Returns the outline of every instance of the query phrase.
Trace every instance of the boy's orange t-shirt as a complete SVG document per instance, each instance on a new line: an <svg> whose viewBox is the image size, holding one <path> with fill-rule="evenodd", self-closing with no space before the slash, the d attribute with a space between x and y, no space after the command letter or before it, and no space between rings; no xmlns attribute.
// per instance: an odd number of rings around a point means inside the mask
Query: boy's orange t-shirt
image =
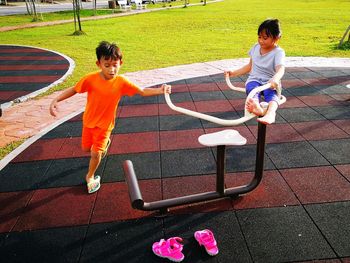
<svg viewBox="0 0 350 263"><path fill-rule="evenodd" d="M92 128L98 127L107 130L112 130L115 124L116 114L119 102L122 96L126 95L128 96L132 96L142 90L141 88L134 84L124 77L119 75L110 80L105 80L100 74L100 72L93 72L82 78L75 86L75 91L78 93L82 93L87 92L87 101L83 118L83 123L85 127Z"/></svg>

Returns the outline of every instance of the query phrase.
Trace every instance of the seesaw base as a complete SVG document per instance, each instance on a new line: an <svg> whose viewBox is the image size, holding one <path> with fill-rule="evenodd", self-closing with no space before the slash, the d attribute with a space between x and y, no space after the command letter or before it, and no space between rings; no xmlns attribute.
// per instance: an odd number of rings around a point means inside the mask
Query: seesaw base
<svg viewBox="0 0 350 263"><path fill-rule="evenodd" d="M124 173L129 192L129 195L132 207L139 210L149 211L160 210L161 214L169 208L189 204L212 200L225 198L229 197L233 198L251 191L255 189L260 183L263 175L266 128L265 124L258 123L258 132L256 156L255 173L254 177L248 184L230 188L225 188L224 182L225 170L225 155L226 145L217 145L217 162L216 185L216 191L206 192L173 198L150 202L145 202L142 197L137 178L131 161L129 160L124 161L123 165Z"/></svg>

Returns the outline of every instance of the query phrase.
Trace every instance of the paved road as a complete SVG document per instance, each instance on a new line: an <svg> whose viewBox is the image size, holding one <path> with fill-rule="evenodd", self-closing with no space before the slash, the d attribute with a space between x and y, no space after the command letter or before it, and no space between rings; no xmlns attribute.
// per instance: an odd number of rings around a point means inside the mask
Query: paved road
<svg viewBox="0 0 350 263"><path fill-rule="evenodd" d="M44 13L55 12L59 11L72 10L72 3L57 3L53 4L41 4L37 5L38 11L39 12ZM11 6L0 6L0 16L14 15L19 14L26 14L27 10L25 5L23 2L23 5ZM97 7L100 8L107 8L108 6L108 0L100 0L102 1L97 1ZM82 4L84 9L92 9L93 7L93 2L83 2Z"/></svg>

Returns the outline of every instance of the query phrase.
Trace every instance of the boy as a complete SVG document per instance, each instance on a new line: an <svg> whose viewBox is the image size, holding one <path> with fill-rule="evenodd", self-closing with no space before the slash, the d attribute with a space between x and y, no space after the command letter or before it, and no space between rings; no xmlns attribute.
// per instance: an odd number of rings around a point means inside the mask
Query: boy
<svg viewBox="0 0 350 263"><path fill-rule="evenodd" d="M259 103L259 97L248 100L246 107L249 112L261 117L257 119L260 123L269 124L275 122L276 112L278 108L280 99L278 97L275 89L280 85L281 79L285 72L285 53L283 49L278 46L278 42L281 37L281 33L279 21L276 19L269 19L261 23L258 29L258 42L249 50L250 59L249 63L241 68L233 71L225 71L225 76L236 77L248 73L250 74L246 82L246 93L248 94L255 88L263 85L267 83L271 83L271 89L263 91L265 101L269 103L267 109L262 108Z"/></svg>
<svg viewBox="0 0 350 263"><path fill-rule="evenodd" d="M143 89L132 83L123 76L118 75L122 62L122 52L116 44L102 41L96 49L96 53L97 59L96 64L101 71L90 73L84 77L73 87L67 89L52 101L50 108L50 114L56 117L58 102L66 99L78 93L88 92L87 101L85 111L83 116L82 147L83 150L91 153L88 171L86 177L87 187L88 193L93 193L100 189L100 176L95 176L95 172L100 164L103 155L105 154L110 143L110 136L115 124L116 113L119 101L123 95L132 96L139 93L142 96L148 96L159 95L165 93L171 93L171 86L164 84L159 88L145 88Z"/></svg>

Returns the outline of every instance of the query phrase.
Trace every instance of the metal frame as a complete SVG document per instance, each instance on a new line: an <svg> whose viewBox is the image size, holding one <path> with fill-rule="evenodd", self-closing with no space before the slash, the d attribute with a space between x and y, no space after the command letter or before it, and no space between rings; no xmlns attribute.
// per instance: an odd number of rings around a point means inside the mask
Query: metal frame
<svg viewBox="0 0 350 263"><path fill-rule="evenodd" d="M266 131L266 124L258 123L258 133L256 157L255 174L253 178L249 184L239 186L231 188L225 188L225 159L226 145L221 145L217 146L217 161L216 184L216 191L206 192L184 196L151 202L145 202L143 198L133 166L132 162L130 160L124 161L123 166L126 182L128 186L130 200L133 208L146 211L151 211L155 210L166 211L168 208L188 204L211 200L237 196L251 191L257 187L261 181L263 174Z"/></svg>

